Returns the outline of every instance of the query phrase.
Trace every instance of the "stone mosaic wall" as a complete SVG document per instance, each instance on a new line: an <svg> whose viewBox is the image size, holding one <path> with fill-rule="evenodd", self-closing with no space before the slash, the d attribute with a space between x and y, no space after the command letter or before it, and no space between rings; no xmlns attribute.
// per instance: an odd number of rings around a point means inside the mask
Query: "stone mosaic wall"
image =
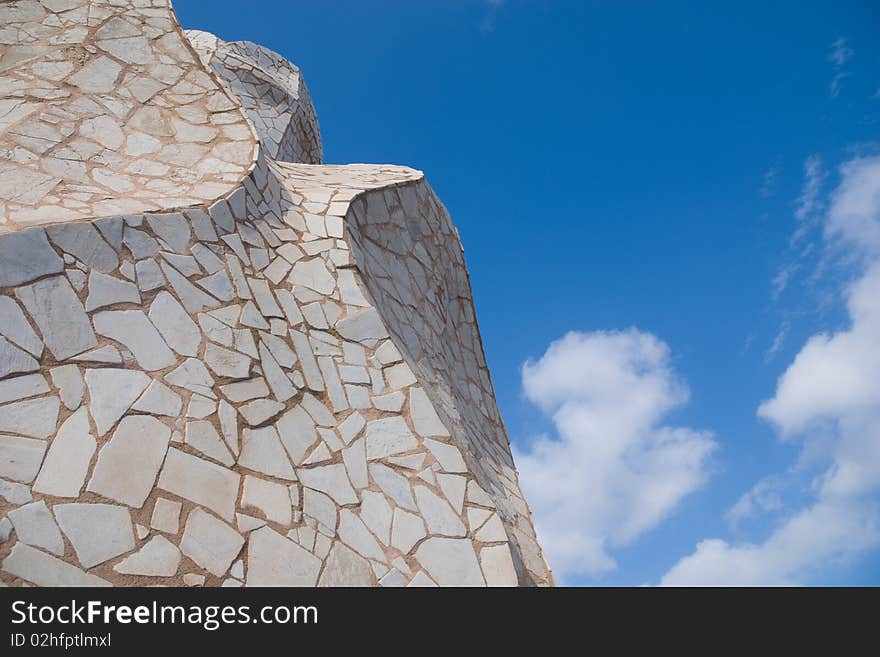
<svg viewBox="0 0 880 657"><path fill-rule="evenodd" d="M42 207L64 205L68 192L62 178L33 207L6 203L11 232L0 236L0 582L6 585L407 586L552 584L521 492L484 358L461 246L450 218L418 171L398 166L320 165L321 145L313 109L298 70L255 45L224 44L201 32L190 34L203 61L225 81L192 64L234 108L221 111L241 118L240 102L261 144L255 162L240 183L202 203L121 211L115 216L76 223L56 214L53 224L22 229ZM81 23L89 36L116 15L143 12L182 37L167 2L154 0L24 0L0 6L23 20L41 20L86 8L63 21L68 30ZM29 131L27 115L0 128L0 140ZM154 95L140 106L179 111ZM42 171L47 154L31 151L33 171ZM139 33L151 46L165 37L147 30ZM128 204L130 195L117 192L111 200ZM253 76L235 70L245 60Z"/></svg>

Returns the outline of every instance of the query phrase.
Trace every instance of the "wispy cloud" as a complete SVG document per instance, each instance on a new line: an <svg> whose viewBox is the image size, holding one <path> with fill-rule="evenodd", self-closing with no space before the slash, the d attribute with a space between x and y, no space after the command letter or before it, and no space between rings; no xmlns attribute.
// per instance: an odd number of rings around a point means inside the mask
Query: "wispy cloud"
<svg viewBox="0 0 880 657"><path fill-rule="evenodd" d="M776 192L778 184L778 180L780 172L779 168L774 166L769 168L764 174L759 192L762 197L768 197L773 196Z"/></svg>
<svg viewBox="0 0 880 657"><path fill-rule="evenodd" d="M804 165L804 181L795 212L795 217L801 222L815 217L818 211L822 208L821 197L822 185L825 179L825 175L820 155L814 154L806 158Z"/></svg>
<svg viewBox="0 0 880 657"><path fill-rule="evenodd" d="M768 362L772 361L785 344L785 341L790 330L790 322L786 320L782 322L778 330L770 347L765 354L764 361Z"/></svg>
<svg viewBox="0 0 880 657"><path fill-rule="evenodd" d="M852 251L850 262L857 262L856 277L845 291L850 326L833 333L818 333L808 340L779 379L774 396L760 405L758 415L775 426L784 441L802 441L800 460L816 464L818 474L810 481L808 502L779 522L763 542L733 543L717 538L700 541L692 554L681 559L660 581L664 584L732 584L741 585L805 583L818 568L857 557L880 546L880 386L880 244L880 157L857 157L841 166L841 181L831 197L824 219L827 244ZM762 512L777 510L780 499L772 495L772 487L749 491L728 515L737 522Z"/></svg>
<svg viewBox="0 0 880 657"><path fill-rule="evenodd" d="M541 436L526 450L514 450L523 486L532 507L542 545L555 572L563 582L574 575L596 575L615 569L614 549L629 544L667 518L687 496L707 481L710 456L717 447L710 432L664 424L667 414L687 402L689 390L672 369L669 346L651 334L631 329L611 332L571 332L551 344L542 358L524 364L522 374L525 396L551 417L557 436Z"/></svg>
<svg viewBox="0 0 880 657"><path fill-rule="evenodd" d="M842 67L851 59L855 52L848 45L848 39L845 37L839 37L832 43L831 50L828 57L831 62L837 67Z"/></svg>
<svg viewBox="0 0 880 657"><path fill-rule="evenodd" d="M851 73L842 69L855 54L853 49L849 47L847 38L843 37L839 37L832 43L828 58L834 67L835 71L829 86L830 94L832 98L838 97L841 93L843 81L851 75Z"/></svg>

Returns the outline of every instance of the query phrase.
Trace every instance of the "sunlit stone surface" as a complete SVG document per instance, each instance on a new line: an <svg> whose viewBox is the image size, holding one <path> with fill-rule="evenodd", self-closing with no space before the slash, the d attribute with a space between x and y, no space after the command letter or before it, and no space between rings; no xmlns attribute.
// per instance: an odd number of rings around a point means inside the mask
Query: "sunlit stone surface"
<svg viewBox="0 0 880 657"><path fill-rule="evenodd" d="M18 0L0 3L0 513L0 582L6 585L111 585L503 586L552 584L519 483L480 341L463 253L451 219L419 171L392 165L324 165L317 119L300 70L275 53L249 42L224 43L206 32L182 32L166 0Z"/></svg>

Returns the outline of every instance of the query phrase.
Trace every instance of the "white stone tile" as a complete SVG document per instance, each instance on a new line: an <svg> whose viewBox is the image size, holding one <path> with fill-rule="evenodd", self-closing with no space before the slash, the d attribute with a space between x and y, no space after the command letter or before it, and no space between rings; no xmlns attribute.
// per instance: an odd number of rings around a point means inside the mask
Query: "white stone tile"
<svg viewBox="0 0 880 657"><path fill-rule="evenodd" d="M176 535L179 531L179 518L182 506L180 502L161 497L157 497L151 517L150 526L154 529L167 533Z"/></svg>
<svg viewBox="0 0 880 657"><path fill-rule="evenodd" d="M409 405L410 415L415 431L423 437L434 436L450 436L449 432L440 419L435 409L424 390L420 387L412 387L409 391Z"/></svg>
<svg viewBox="0 0 880 657"><path fill-rule="evenodd" d="M72 544L78 560L84 568L90 568L135 548L130 512L127 508L113 505L92 503L70 503L55 505L53 510L62 530Z"/></svg>
<svg viewBox="0 0 880 657"><path fill-rule="evenodd" d="M235 472L226 468L183 452L174 448L170 448L159 476L158 487L169 492L206 507L228 521L233 521L239 488L240 476Z"/></svg>
<svg viewBox="0 0 880 657"><path fill-rule="evenodd" d="M172 349L180 355L194 357L198 355L202 337L198 327L185 310L172 295L165 291L160 291L149 308L149 318L167 344Z"/></svg>
<svg viewBox="0 0 880 657"><path fill-rule="evenodd" d="M36 477L42 463L48 444L43 440L0 435L0 477L8 478L18 482L29 483Z"/></svg>
<svg viewBox="0 0 880 657"><path fill-rule="evenodd" d="M395 416L369 421L366 427L366 447L368 460L374 460L397 454L403 453L418 448L419 444L411 432L403 417Z"/></svg>
<svg viewBox="0 0 880 657"><path fill-rule="evenodd" d="M186 423L185 438L186 444L210 458L220 462L230 468L235 462L224 441L211 423L207 421L191 421Z"/></svg>
<svg viewBox="0 0 880 657"><path fill-rule="evenodd" d="M157 419L146 416L130 416L123 419L111 439L101 449L87 490L136 508L141 508L152 489L167 450L172 431Z"/></svg>
<svg viewBox="0 0 880 657"><path fill-rule="evenodd" d="M404 553L408 553L416 543L424 538L427 534L423 520L418 516L397 508L393 514L393 521L391 533L391 545Z"/></svg>
<svg viewBox="0 0 880 657"><path fill-rule="evenodd" d="M152 538L139 550L114 566L113 570L121 574L160 577L172 577L177 573L181 560L181 553L177 546L161 535L157 535Z"/></svg>
<svg viewBox="0 0 880 657"><path fill-rule="evenodd" d="M352 504L359 502L357 495L352 487L343 464L337 463L330 465L299 469L299 478L304 486L326 493L339 505Z"/></svg>
<svg viewBox="0 0 880 657"><path fill-rule="evenodd" d="M319 572L322 564L321 560L297 544L266 526L250 533L247 554L247 586L268 587L311 587L317 583Z"/></svg>
<svg viewBox="0 0 880 657"><path fill-rule="evenodd" d="M244 538L230 526L196 506L189 514L180 543L180 550L197 564L218 577L223 576L237 557L244 543Z"/></svg>
<svg viewBox="0 0 880 657"><path fill-rule="evenodd" d="M239 465L249 469L282 479L293 481L298 479L282 446L274 426L257 429L243 429L241 450L238 461Z"/></svg>
<svg viewBox="0 0 880 657"><path fill-rule="evenodd" d="M64 545L62 536L56 523L44 501L40 500L14 509L8 512L7 516L14 526L16 535L19 541L32 546L42 548L60 556L64 555Z"/></svg>
<svg viewBox="0 0 880 657"><path fill-rule="evenodd" d="M332 546L318 584L319 587L368 587L373 585L372 570L368 561L337 541Z"/></svg>
<svg viewBox="0 0 880 657"><path fill-rule="evenodd" d="M249 475L245 475L241 505L245 510L256 509L262 512L268 520L285 526L290 526L292 519L292 507L288 488L284 485L271 482Z"/></svg>
<svg viewBox="0 0 880 657"><path fill-rule="evenodd" d="M478 561L471 542L466 539L431 537L424 541L417 549L415 555L417 559L432 578L441 586L485 586L485 581L482 575Z"/></svg>
<svg viewBox="0 0 880 657"><path fill-rule="evenodd" d="M96 587L111 586L110 582L94 575L89 574L74 566L20 542L14 545L11 552L3 561L0 567L3 571L39 586L52 587Z"/></svg>
<svg viewBox="0 0 880 657"><path fill-rule="evenodd" d="M96 441L92 434L88 416L85 408L81 408L64 421L51 443L38 476L34 484L34 491L58 497L77 497L80 493L92 459L96 449Z"/></svg>
<svg viewBox="0 0 880 657"><path fill-rule="evenodd" d="M0 431L35 438L47 438L55 432L60 406L59 398L53 396L16 402L0 406Z"/></svg>
<svg viewBox="0 0 880 657"><path fill-rule="evenodd" d="M143 311L136 310L126 311L103 311L93 315L93 321L97 332L121 343L130 350L141 367L148 371L160 370L175 364L177 360L156 329L149 321Z"/></svg>
<svg viewBox="0 0 880 657"><path fill-rule="evenodd" d="M63 365L51 369L50 374L53 385L59 389L60 398L62 402L68 410L76 410L82 402L85 390L83 378L79 368L75 365Z"/></svg>

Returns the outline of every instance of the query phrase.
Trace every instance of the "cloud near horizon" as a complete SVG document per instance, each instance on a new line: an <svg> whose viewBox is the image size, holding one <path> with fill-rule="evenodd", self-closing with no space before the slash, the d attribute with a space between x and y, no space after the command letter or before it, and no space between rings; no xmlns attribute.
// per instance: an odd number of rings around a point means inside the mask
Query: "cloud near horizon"
<svg viewBox="0 0 880 657"><path fill-rule="evenodd" d="M599 575L616 568L612 550L632 543L675 511L684 497L698 489L707 479L710 456L717 447L710 432L662 424L666 414L688 401L689 389L671 368L669 346L651 334L632 329L624 331L571 332L552 343L540 359L523 364L522 377L525 396L552 419L557 436L539 436L527 450L514 449L522 484L533 511L540 539L552 568L561 582L575 575Z"/></svg>

